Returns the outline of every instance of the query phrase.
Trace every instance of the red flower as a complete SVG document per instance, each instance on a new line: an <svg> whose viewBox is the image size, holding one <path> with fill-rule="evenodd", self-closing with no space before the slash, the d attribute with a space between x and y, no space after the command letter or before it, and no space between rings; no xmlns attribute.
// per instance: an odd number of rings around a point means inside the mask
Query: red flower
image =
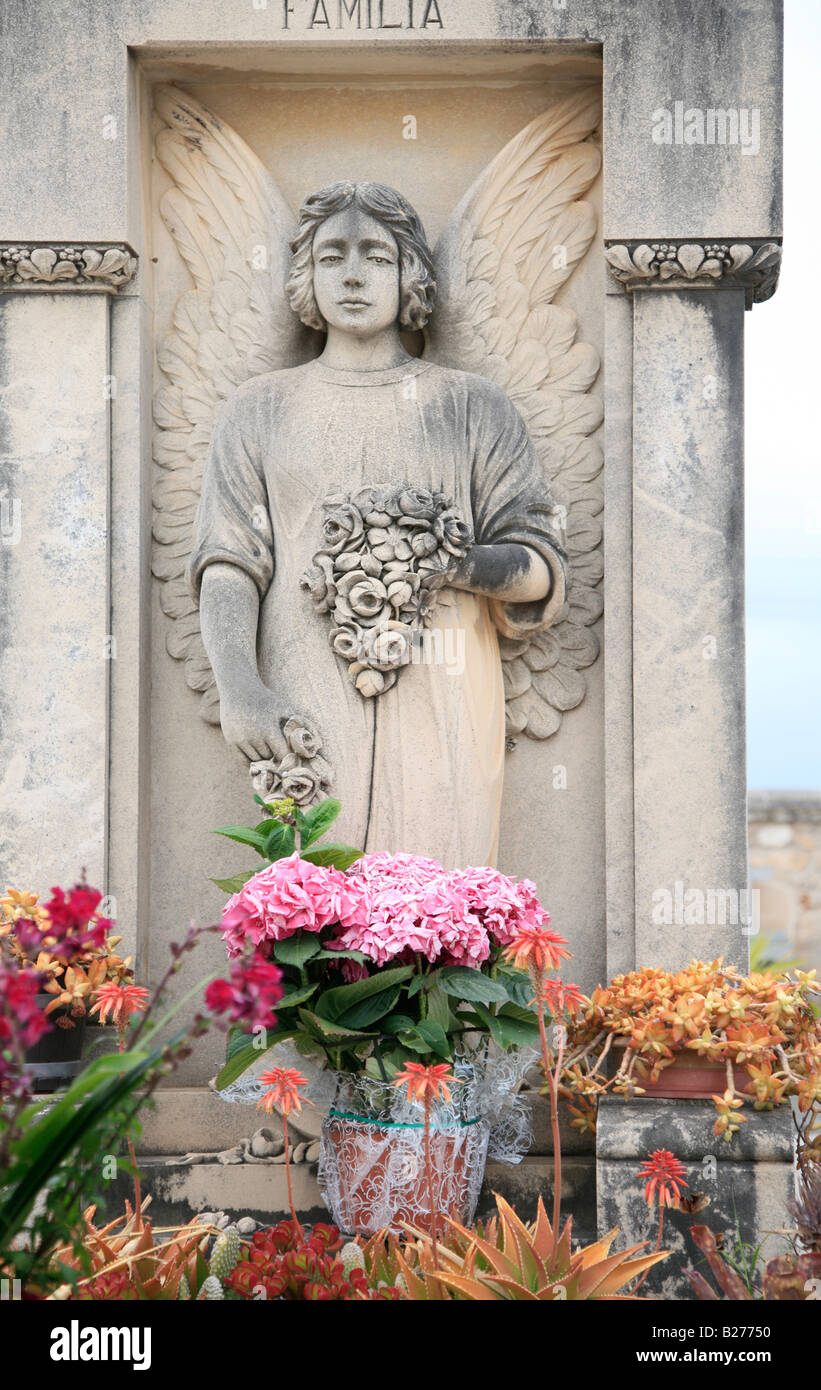
<svg viewBox="0 0 821 1390"><path fill-rule="evenodd" d="M308 1085L308 1080L298 1070L275 1067L261 1074L258 1079L262 1085L270 1088L258 1103L257 1108L262 1108L270 1112L276 1106L285 1117L293 1109L300 1112L302 1101L298 1088ZM314 1105L306 1096L305 1100L307 1104Z"/></svg>
<svg viewBox="0 0 821 1390"><path fill-rule="evenodd" d="M688 1187L685 1177L686 1167L667 1149L657 1149L645 1160L643 1168L639 1170L639 1179L647 1179L645 1187L645 1199L649 1206L653 1207L657 1188L660 1208L677 1206L681 1195L681 1187Z"/></svg>
<svg viewBox="0 0 821 1390"><path fill-rule="evenodd" d="M27 967L7 966L0 958L0 1080L5 1094L23 1094L26 1090L24 1079L19 1074L19 1066L14 1057L4 1056L3 1052L9 1044L16 1043L14 1050L19 1054L26 1053L52 1026L37 1002L37 997L46 979L45 975Z"/></svg>
<svg viewBox="0 0 821 1390"><path fill-rule="evenodd" d="M565 1010L572 1016L579 1012L588 1002L586 997L575 984L565 982L560 979L552 979L543 981L541 988L541 1002L546 1005L554 1018L560 1017Z"/></svg>
<svg viewBox="0 0 821 1390"><path fill-rule="evenodd" d="M49 920L45 927L40 930L38 946L45 946L54 957L69 965L80 954L90 949L102 949L113 924L110 920L97 914L96 909L102 899L100 891L80 884L67 893L59 887L52 888L52 898L43 906Z"/></svg>
<svg viewBox="0 0 821 1390"><path fill-rule="evenodd" d="M205 1003L210 1013L219 1014L230 1010L229 1018L232 1023L241 1022L250 1030L256 1027L271 1028L276 1025L275 1005L283 997L282 972L277 965L256 955L248 965L241 960L233 962L230 969L230 980L217 980L210 983L205 992Z"/></svg>
<svg viewBox="0 0 821 1390"><path fill-rule="evenodd" d="M548 927L523 926L518 928L509 945L505 948L504 957L520 969L528 969L539 974L548 969L557 969L562 959L571 959L571 953L565 949L569 942Z"/></svg>
<svg viewBox="0 0 821 1390"><path fill-rule="evenodd" d="M427 1101L440 1097L448 1103L451 1098L448 1083L460 1084L453 1075L449 1062L428 1066L408 1061L404 1070L397 1073L392 1085L399 1087L408 1084L408 1100Z"/></svg>
<svg viewBox="0 0 821 1390"><path fill-rule="evenodd" d="M131 1014L145 1010L149 999L149 991L143 987L109 982L102 985L97 992L96 1001L89 1014L98 1013L100 1023L105 1024L110 1013L112 1021L118 1030L122 1030Z"/></svg>

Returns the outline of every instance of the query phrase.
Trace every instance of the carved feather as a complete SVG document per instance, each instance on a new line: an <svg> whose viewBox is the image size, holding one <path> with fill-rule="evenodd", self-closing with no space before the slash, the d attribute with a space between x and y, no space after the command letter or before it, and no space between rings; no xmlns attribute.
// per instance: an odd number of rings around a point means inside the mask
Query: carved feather
<svg viewBox="0 0 821 1390"><path fill-rule="evenodd" d="M163 124L154 141L157 158L174 183L160 201L160 212L195 285L178 298L170 328L159 348L156 359L164 380L155 393L154 575L161 580L160 603L170 623L166 645L171 656L183 662L188 686L201 694L200 712L208 722L219 723L219 699L200 633L199 614L184 582L204 465L217 413L223 401L244 381L263 372L296 365L311 356L310 337L288 305L284 290L290 260L288 244L297 220L263 165L238 135L182 90L166 85L158 89L154 104Z"/></svg>
<svg viewBox="0 0 821 1390"><path fill-rule="evenodd" d="M527 641L501 637L508 735L523 733L539 740L549 737L559 729L563 713L581 703L585 693L583 670L596 662L600 644L590 629L602 613L601 496L599 481L603 460L599 443L590 437L602 422L602 403L591 390L600 366L595 348L576 341L577 316L552 300L589 248L596 229L594 210L581 200L597 176L601 155L590 139L601 117L598 96L582 91L552 106L505 146L464 196L441 236L435 253L438 295L425 355L435 362L484 375L506 390L525 420L544 471L546 494L560 507L569 562L567 602L553 628Z"/></svg>

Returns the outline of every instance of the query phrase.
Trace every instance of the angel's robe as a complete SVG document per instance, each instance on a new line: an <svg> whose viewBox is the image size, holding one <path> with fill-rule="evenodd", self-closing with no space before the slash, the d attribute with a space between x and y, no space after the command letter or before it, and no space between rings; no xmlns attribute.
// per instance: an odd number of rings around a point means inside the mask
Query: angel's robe
<svg viewBox="0 0 821 1390"><path fill-rule="evenodd" d="M234 564L255 580L260 596L257 654L259 669L279 716L305 716L318 728L343 810L334 835L362 848L429 855L451 868L495 863L499 836L505 743L504 694L498 634L523 638L551 624L565 600L565 563L551 519L551 499L524 422L504 392L486 379L415 359L395 369L353 372L331 368L320 360L253 379L235 392L218 418L204 474L188 578L196 596L205 566L215 562ZM504 603L448 587L441 589L425 658L403 667L393 688L366 699L356 689L344 661L330 648L328 615L317 613L299 581L322 544L323 501L331 494L354 494L359 488L407 485L445 494L473 529L478 544L520 543L542 555L551 574L548 595L540 602Z"/></svg>

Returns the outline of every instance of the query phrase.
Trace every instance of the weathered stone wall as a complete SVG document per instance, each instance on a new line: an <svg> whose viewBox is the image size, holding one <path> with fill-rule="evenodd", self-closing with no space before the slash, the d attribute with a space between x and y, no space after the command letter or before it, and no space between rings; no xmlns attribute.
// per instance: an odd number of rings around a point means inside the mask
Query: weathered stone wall
<svg viewBox="0 0 821 1390"><path fill-rule="evenodd" d="M760 929L771 940L773 953L782 958L798 959L808 968L815 968L821 973L821 791L752 791L749 800L750 874L752 887L759 892Z"/></svg>

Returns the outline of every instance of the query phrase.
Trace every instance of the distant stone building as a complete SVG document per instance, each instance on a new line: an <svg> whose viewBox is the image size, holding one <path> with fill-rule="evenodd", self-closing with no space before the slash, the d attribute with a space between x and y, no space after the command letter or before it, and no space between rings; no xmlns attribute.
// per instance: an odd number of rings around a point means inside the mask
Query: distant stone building
<svg viewBox="0 0 821 1390"><path fill-rule="evenodd" d="M749 795L749 835L751 886L760 891L760 928L772 939L774 951L780 956L800 959L805 966L821 970L821 791L752 791Z"/></svg>

